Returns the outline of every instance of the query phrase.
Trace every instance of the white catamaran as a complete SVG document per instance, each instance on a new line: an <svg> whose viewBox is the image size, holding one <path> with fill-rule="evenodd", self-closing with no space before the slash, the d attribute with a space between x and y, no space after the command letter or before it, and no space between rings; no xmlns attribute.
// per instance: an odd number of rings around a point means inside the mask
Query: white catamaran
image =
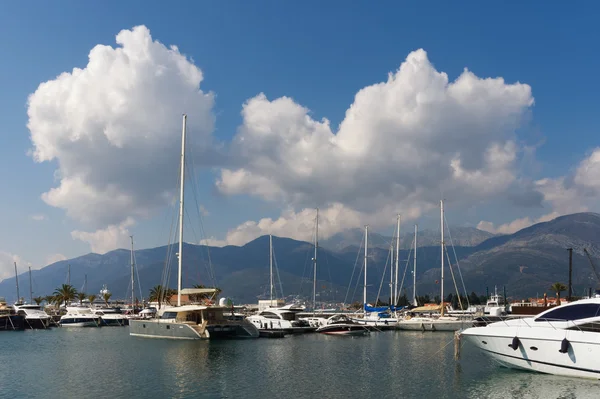
<svg viewBox="0 0 600 399"><path fill-rule="evenodd" d="M177 307L167 308L160 318L143 320L130 320L130 335L135 336L154 338L179 339L190 339L241 338L255 338L259 337L259 331L253 324L246 320L232 320L225 315L231 313L231 309L224 306L192 304L181 306L181 294L188 295L216 294L216 288L200 288L182 289L183 232L184 205L186 123L187 116L183 114L182 142L180 174L179 228L178 276Z"/></svg>

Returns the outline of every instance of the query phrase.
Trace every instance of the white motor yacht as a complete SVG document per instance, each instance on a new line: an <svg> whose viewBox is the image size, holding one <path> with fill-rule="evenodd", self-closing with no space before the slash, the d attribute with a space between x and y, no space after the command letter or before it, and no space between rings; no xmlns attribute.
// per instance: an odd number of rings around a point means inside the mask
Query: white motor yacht
<svg viewBox="0 0 600 399"><path fill-rule="evenodd" d="M59 325L63 327L98 327L101 325L101 321L100 316L93 313L89 307L75 306L67 306L67 313L60 318Z"/></svg>
<svg viewBox="0 0 600 399"><path fill-rule="evenodd" d="M338 335L349 336L366 335L370 332L369 328L365 325L360 324L354 321L347 316L342 314L338 314L331 317L327 320L326 324L318 328L316 331L320 333L331 335Z"/></svg>
<svg viewBox="0 0 600 399"><path fill-rule="evenodd" d="M489 316L502 316L506 315L506 311L505 306L500 304L500 303L505 301L502 296L498 294L496 286L495 288L495 293L490 297L486 303L484 310L484 315Z"/></svg>
<svg viewBox="0 0 600 399"><path fill-rule="evenodd" d="M507 367L565 376L600 379L600 364L597 359L600 354L600 298L581 300L547 310L534 317L508 320L493 323L483 327L475 327L464 330L460 335L481 350L498 363Z"/></svg>
<svg viewBox="0 0 600 399"><path fill-rule="evenodd" d="M120 311L120 309L110 308L95 308L91 310L93 314L100 316L102 326L124 326L129 325L129 318Z"/></svg>
<svg viewBox="0 0 600 399"><path fill-rule="evenodd" d="M28 304L15 304L13 307L14 311L19 315L23 316L25 320L25 328L32 329L45 329L51 327L52 323L52 319L50 315L43 311L40 305Z"/></svg>
<svg viewBox="0 0 600 399"><path fill-rule="evenodd" d="M313 332L316 330L316 326L312 326L308 321L298 318L297 314L305 309L304 306L292 304L277 308L269 308L262 311L255 315L249 316L246 319L254 325L260 330L283 330L283 332L291 334Z"/></svg>

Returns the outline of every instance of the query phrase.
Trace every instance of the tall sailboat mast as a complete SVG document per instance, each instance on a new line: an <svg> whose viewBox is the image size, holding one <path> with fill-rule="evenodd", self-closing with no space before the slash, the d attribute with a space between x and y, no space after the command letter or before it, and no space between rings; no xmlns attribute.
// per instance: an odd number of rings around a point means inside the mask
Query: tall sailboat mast
<svg viewBox="0 0 600 399"><path fill-rule="evenodd" d="M269 256L270 270L270 306L273 306L273 257L272 236L273 235L269 235L269 246L270 252Z"/></svg>
<svg viewBox="0 0 600 399"><path fill-rule="evenodd" d="M413 304L414 306L418 306L418 304L416 292L416 279L417 257L417 236L418 226L419 225L415 224L414 233L414 255L413 276Z"/></svg>
<svg viewBox="0 0 600 399"><path fill-rule="evenodd" d="M399 213L397 216L396 249L395 275L395 290L394 301L393 305L396 306L398 302L398 282L399 262L399 258L400 236L400 227L401 217Z"/></svg>
<svg viewBox="0 0 600 399"><path fill-rule="evenodd" d="M32 280L32 276L31 267L29 267L29 278L30 296L30 304L33 304L33 295Z"/></svg>
<svg viewBox="0 0 600 399"><path fill-rule="evenodd" d="M16 262L14 262L15 274L16 282L17 298L17 302L21 301L20 300L19 284L18 277L17 266Z"/></svg>
<svg viewBox="0 0 600 399"><path fill-rule="evenodd" d="M368 226L365 226L365 240L364 247L365 245L364 254L364 276L363 297L363 310L366 315L367 294L367 259L368 237Z"/></svg>
<svg viewBox="0 0 600 399"><path fill-rule="evenodd" d="M182 273L183 245L183 241L184 197L185 168L185 153L186 131L186 123L187 115L183 114L182 131L182 139L181 162L180 180L179 227L179 238L178 261L178 283L177 306L181 306Z"/></svg>
<svg viewBox="0 0 600 399"><path fill-rule="evenodd" d="M444 316L444 215L443 200L440 200L440 207L441 229L441 283L440 281L441 289L441 310L440 312L441 316Z"/></svg>
<svg viewBox="0 0 600 399"><path fill-rule="evenodd" d="M68 263L67 279L67 284L70 285L71 277L70 263L69 265Z"/></svg>
<svg viewBox="0 0 600 399"><path fill-rule="evenodd" d="M131 251L130 255L131 271L131 283L132 291L131 300L132 312L134 309L135 297L134 276L134 246L133 235L130 236L131 242Z"/></svg>
<svg viewBox="0 0 600 399"><path fill-rule="evenodd" d="M314 247L313 270L313 298L312 302L313 308L313 313L316 308L316 295L317 273L317 265L318 243L318 237L319 215L319 210L317 207L316 212L316 217L315 240Z"/></svg>
<svg viewBox="0 0 600 399"><path fill-rule="evenodd" d="M393 266L394 258L394 246L393 241L390 245L390 274L390 284L389 282L390 290L390 299L389 297L390 303L390 307L394 302L394 293L393 276L394 274L392 264Z"/></svg>

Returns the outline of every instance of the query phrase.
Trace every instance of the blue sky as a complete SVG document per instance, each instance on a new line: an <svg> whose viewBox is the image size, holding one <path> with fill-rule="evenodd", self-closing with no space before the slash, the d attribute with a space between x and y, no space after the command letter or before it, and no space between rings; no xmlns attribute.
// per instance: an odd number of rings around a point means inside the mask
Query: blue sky
<svg viewBox="0 0 600 399"><path fill-rule="evenodd" d="M467 68L480 78L503 77L507 85L519 82L530 86L535 105L526 107L513 137L519 148L535 147L534 155L524 158L521 150L515 164L517 178L532 181L544 178L574 180L580 163L598 146L595 131L598 127L597 106L599 56L595 50L599 34L595 19L600 7L591 1L568 4L507 1L502 3L463 2L459 5L446 2L355 2L277 2L273 1L179 2L168 5L161 2L135 1L78 2L65 0L58 5L41 2L0 4L0 50L4 62L0 63L0 177L5 189L0 197L0 251L41 268L53 253L71 257L90 252L89 243L71 238L72 230L91 231L104 228L99 221L91 226L40 199L42 194L59 185L56 175L57 161L36 163L28 153L32 146L28 128L27 99L41 84L75 68L85 68L90 50L98 44L116 47L115 36L124 29L145 25L156 42L176 46L203 71L202 92L214 92L215 128L211 135L227 149L243 121L241 114L243 103L263 92L270 101L285 95L310 111L310 116L317 121L327 117L335 134L358 90L387 80L387 74L396 71L412 51L424 49L432 66L453 81ZM215 187L221 164L201 171L200 200L210 214L205 219L207 234L217 240L225 240L227 232L245 222L277 217L288 208L300 213L311 201L271 200L251 192L226 193ZM498 225L527 217L534 219L551 212L569 212L547 202L542 206L516 206L502 202L494 195L459 204L447 215L452 223L476 226L482 220ZM155 207L147 217L137 217L127 231L135 235L139 248L164 244L166 235L164 208ZM434 227L435 211L424 209L417 219ZM586 189L587 201L579 208L595 210L594 192ZM349 208L362 210L364 205L352 203ZM43 221L32 220L31 215L43 215ZM339 201L333 193L328 200ZM389 229L380 223L382 232Z"/></svg>

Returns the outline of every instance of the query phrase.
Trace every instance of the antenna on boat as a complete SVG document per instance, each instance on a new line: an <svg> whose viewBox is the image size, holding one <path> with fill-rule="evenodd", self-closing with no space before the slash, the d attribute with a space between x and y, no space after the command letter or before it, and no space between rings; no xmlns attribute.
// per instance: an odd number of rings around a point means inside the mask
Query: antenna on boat
<svg viewBox="0 0 600 399"><path fill-rule="evenodd" d="M182 265L183 237L184 190L185 172L185 150L186 128L186 123L187 115L183 113L182 132L182 140L181 161L180 184L179 229L179 241L178 264L178 283L177 306L181 306Z"/></svg>

